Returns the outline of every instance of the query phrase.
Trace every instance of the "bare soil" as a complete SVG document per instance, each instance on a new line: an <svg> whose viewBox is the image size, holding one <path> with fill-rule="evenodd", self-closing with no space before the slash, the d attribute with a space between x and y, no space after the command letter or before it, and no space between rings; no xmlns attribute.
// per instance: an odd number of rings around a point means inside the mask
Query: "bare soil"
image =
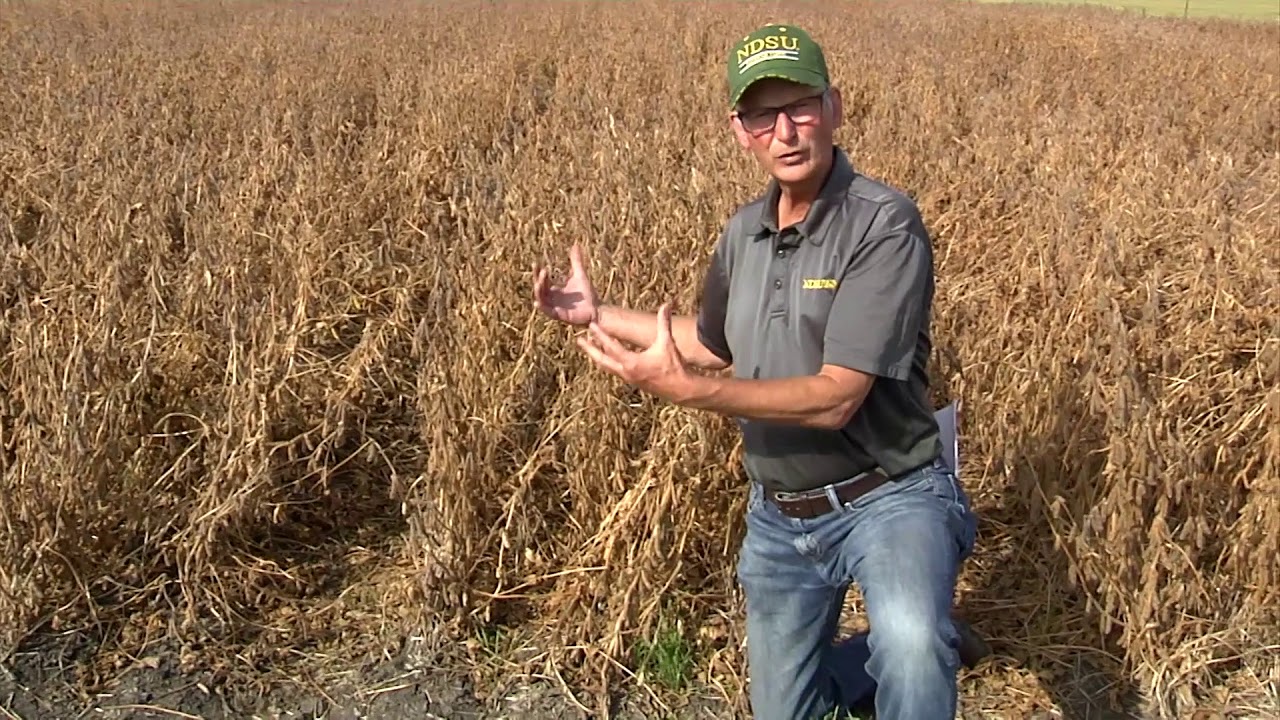
<svg viewBox="0 0 1280 720"><path fill-rule="evenodd" d="M316 673L268 668L258 677L207 670L183 671L178 650L139 659L97 686L86 683L83 668L94 647L79 633L44 637L0 667L0 719L71 718L174 718L276 720L303 718L310 720L419 720L489 718L519 718L523 720L552 720L602 717L590 702L572 696L556 681L514 675L481 691L464 671L422 666L412 642L347 663L345 668ZM962 675L960 718L1031 718L1041 720L1146 720L1153 716L1139 711L1135 697L1116 702L1105 674L1083 662L1059 686L1051 708L1025 702L1036 693L1035 688L1021 688L1007 667L990 667ZM740 703L730 703L714 688L699 684L677 697L646 686L633 686L615 698L608 717L626 720L645 718L703 718L715 720L746 717ZM1217 713L1205 717L1241 716Z"/></svg>
<svg viewBox="0 0 1280 720"><path fill-rule="evenodd" d="M551 682L516 676L481 693L462 671L421 667L408 641L398 652L366 657L316 679L269 669L259 678L229 675L208 670L182 671L177 651L141 659L95 687L86 688L82 669L92 647L78 634L46 638L0 667L0 718L24 720L39 718L175 718L277 720L300 718L334 720L434 720L438 718L521 718L525 720L553 720L594 716ZM667 716L719 718L733 716L729 708L710 691L690 693L676 708L658 708L646 691L615 700L612 717L626 720Z"/></svg>

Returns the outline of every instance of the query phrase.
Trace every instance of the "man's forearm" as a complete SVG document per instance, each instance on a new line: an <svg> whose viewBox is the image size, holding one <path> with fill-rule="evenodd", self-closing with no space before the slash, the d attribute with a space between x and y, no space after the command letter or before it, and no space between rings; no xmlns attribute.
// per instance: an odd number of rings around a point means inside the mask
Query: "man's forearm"
<svg viewBox="0 0 1280 720"><path fill-rule="evenodd" d="M734 378L691 376L688 395L678 400L682 406L714 412L733 417L828 429L842 428L856 408L857 401L841 397L837 381L825 375L817 374L783 379L749 380Z"/></svg>
<svg viewBox="0 0 1280 720"><path fill-rule="evenodd" d="M606 334L643 350L652 345L657 336L657 314L611 305L600 306L598 323ZM688 315L673 315L671 321L673 338L679 351L688 363L700 368L720 368L725 364L707 349L697 337L696 318Z"/></svg>
<svg viewBox="0 0 1280 720"><path fill-rule="evenodd" d="M603 305L599 307L598 323L607 334L621 341L642 349L648 348L656 338L656 313L640 311L613 305ZM672 315L673 334L675 334L683 316Z"/></svg>

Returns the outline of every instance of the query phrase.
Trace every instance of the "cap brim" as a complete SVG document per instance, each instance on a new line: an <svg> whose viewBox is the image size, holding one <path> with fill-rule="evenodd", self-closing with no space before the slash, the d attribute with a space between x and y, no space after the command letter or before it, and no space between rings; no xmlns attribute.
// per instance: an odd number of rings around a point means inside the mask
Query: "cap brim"
<svg viewBox="0 0 1280 720"><path fill-rule="evenodd" d="M787 64L767 63L761 63L746 74L740 82L737 91L730 97L730 106L736 106L748 89L760 80L771 78L776 78L824 90L829 86L829 81L819 72L803 68L798 68Z"/></svg>

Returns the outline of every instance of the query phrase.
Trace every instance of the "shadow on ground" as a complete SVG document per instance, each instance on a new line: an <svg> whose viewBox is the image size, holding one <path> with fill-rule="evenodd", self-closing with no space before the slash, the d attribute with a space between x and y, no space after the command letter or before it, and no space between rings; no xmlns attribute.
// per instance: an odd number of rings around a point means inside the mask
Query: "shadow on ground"
<svg viewBox="0 0 1280 720"><path fill-rule="evenodd" d="M967 619L992 648L993 655L964 681L983 687L975 701L999 717L1061 718L1065 720L1136 720L1143 718L1141 696L1120 672L1119 649L1110 645L1099 631L1101 617L1088 607L1085 597L1068 582L1069 565L1066 555L1056 547L1043 499L1059 487L1073 487L1062 478L1100 477L1105 456L1102 440L1066 451L1067 441L1079 425L1094 421L1078 386L1062 385L1056 388L1057 421L1038 436L1015 436L990 470L1009 479L1002 487L980 494L974 493L972 479L967 482L980 516L977 554L970 562L974 586L958 598L957 614ZM1010 671L1036 684L1054 707L1053 711L1018 688L1008 687Z"/></svg>
<svg viewBox="0 0 1280 720"><path fill-rule="evenodd" d="M259 710L276 666L288 664L290 655L319 653L342 632L341 599L364 579L367 562L386 552L407 530L396 501L387 495L385 481L355 470L334 477L327 488L298 486L292 499L313 510L300 511L280 525L239 540L232 549L238 556L275 566L292 580L275 582L260 595L260 604L238 603L239 618L227 623L221 638L179 640L173 631L180 621L181 584L172 570L152 581L164 586L144 608L98 606L104 621L59 632L44 624L29 636L9 658L0 658L0 718L76 718L95 709L94 717L173 717L176 711L199 718L250 717ZM319 705L305 698L298 701L299 706ZM289 608L301 609L291 618Z"/></svg>

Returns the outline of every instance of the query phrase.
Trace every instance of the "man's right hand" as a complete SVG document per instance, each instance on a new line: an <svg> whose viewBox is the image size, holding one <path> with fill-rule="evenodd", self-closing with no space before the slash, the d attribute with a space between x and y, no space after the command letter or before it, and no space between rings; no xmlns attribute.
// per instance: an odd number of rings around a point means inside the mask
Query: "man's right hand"
<svg viewBox="0 0 1280 720"><path fill-rule="evenodd" d="M571 274L562 284L550 284L549 268L535 266L533 294L535 304L541 312L551 318L570 325L583 327L599 319L600 303L585 267L580 246L575 242L570 250Z"/></svg>
<svg viewBox="0 0 1280 720"><path fill-rule="evenodd" d="M612 305L606 306L601 303L588 275L580 244L574 243L569 254L571 269L569 277L559 284L552 284L549 268L534 265L533 297L535 306L547 317L584 329L594 322L600 325L599 330L621 342L643 349L655 343L658 318L655 314ZM690 315L672 315L671 320L671 331L679 354L686 363L702 369L717 370L728 368L730 364L710 351L700 340L695 317Z"/></svg>

